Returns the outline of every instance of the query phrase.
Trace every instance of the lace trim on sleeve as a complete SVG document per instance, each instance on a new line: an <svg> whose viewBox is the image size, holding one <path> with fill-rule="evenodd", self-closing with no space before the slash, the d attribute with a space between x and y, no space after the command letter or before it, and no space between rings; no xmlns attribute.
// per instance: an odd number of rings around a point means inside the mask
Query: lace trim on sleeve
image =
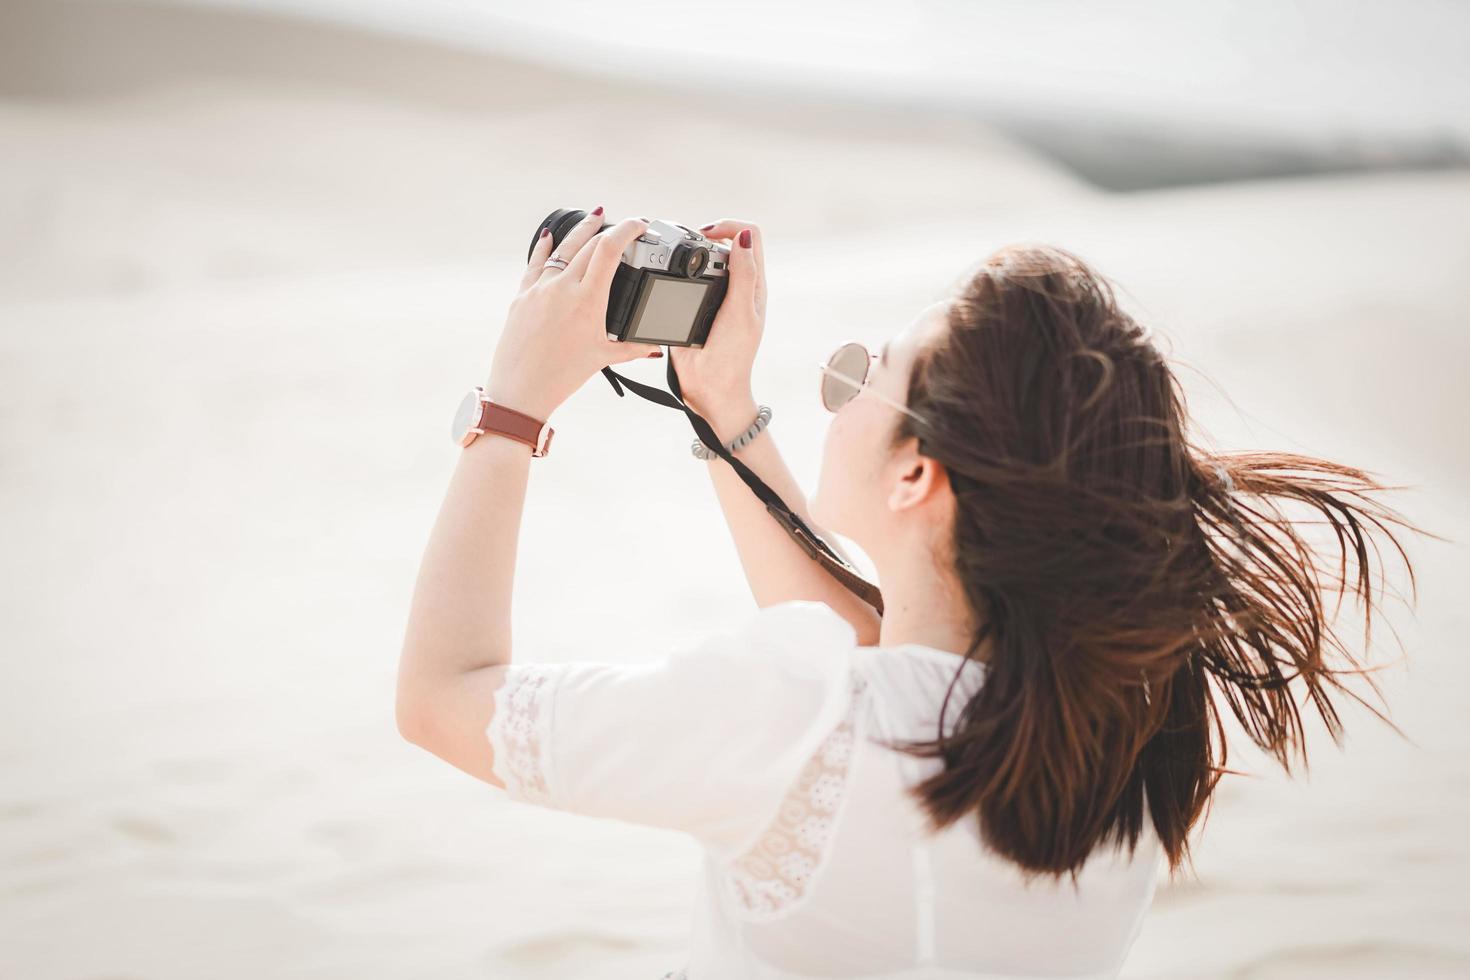
<svg viewBox="0 0 1470 980"><path fill-rule="evenodd" d="M787 793L774 819L751 846L729 864L724 877L739 910L747 920L761 920L786 913L806 894L811 881L824 862L841 802L844 798L855 748L856 721L868 680L854 670L852 677L851 702L846 715L814 752Z"/></svg>
<svg viewBox="0 0 1470 980"><path fill-rule="evenodd" d="M543 752L544 734L550 722L551 696L555 687L556 673L552 665L513 664L507 672L504 683L494 694L495 708L488 732L494 755L493 767L512 798L534 803L548 803L551 796L546 770L546 759Z"/></svg>

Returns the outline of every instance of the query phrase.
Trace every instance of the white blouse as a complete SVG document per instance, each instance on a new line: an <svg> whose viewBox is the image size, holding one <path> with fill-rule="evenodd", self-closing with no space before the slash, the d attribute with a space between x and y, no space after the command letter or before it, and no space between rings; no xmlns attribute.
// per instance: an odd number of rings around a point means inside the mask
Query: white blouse
<svg viewBox="0 0 1470 980"><path fill-rule="evenodd" d="M963 657L916 643L890 648L858 646L854 627L820 602L797 600L762 608L741 624L650 664L514 663L497 695L488 733L496 773L512 800L687 832L704 846L703 879L685 968L665 975L700 980L771 980L806 977L939 978L1116 978L1151 902L1163 855L1149 819L1131 858L1124 848L1095 850L1073 883L1023 882L1016 867L983 847L971 818L932 835L904 788L939 770L941 760L908 757L870 741L934 737L941 703ZM971 661L952 693L944 722L951 733L965 704L983 679L984 664Z"/></svg>

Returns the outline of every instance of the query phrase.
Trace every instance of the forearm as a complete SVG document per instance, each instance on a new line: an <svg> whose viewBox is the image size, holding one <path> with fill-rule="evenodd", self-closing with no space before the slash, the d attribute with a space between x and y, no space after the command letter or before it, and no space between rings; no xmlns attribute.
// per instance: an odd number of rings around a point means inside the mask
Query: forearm
<svg viewBox="0 0 1470 980"><path fill-rule="evenodd" d="M809 556L774 518L729 463L716 455L706 462L728 527L733 537L747 579L758 606L763 607L795 599L821 600L857 629L859 644L876 645L880 620L877 611L831 576L820 563ZM770 428L733 454L781 498L787 506L840 555L848 557L833 538L810 520L805 496L779 452ZM724 399L707 414L691 401L691 407L704 416L725 446L748 427L759 409L753 397L744 396L737 399Z"/></svg>
<svg viewBox="0 0 1470 980"><path fill-rule="evenodd" d="M411 605L399 672L400 691L421 681L443 680L483 667L511 662L511 604L518 537L532 458L529 446L508 438L486 434L461 451L421 562Z"/></svg>

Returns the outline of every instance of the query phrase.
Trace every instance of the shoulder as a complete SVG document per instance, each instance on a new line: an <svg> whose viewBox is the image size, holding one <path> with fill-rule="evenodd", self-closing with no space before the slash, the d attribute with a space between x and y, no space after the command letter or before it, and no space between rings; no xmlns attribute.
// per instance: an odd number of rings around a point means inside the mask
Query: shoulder
<svg viewBox="0 0 1470 980"><path fill-rule="evenodd" d="M499 774L514 797L571 811L687 830L726 856L768 822L788 787L846 714L853 695L855 629L821 602L791 601L769 606L704 635L698 642L646 663L620 664L591 661L513 667L498 700L489 732Z"/></svg>
<svg viewBox="0 0 1470 980"><path fill-rule="evenodd" d="M750 753L784 751L801 746L808 733L824 732L838 722L850 703L855 675L857 637L854 627L824 604L816 601L792 600L763 608L732 626L713 632L695 646L674 651L665 661L669 693L676 694L688 716L698 715L712 731L720 728L716 718L729 719Z"/></svg>
<svg viewBox="0 0 1470 980"><path fill-rule="evenodd" d="M676 647L659 659L633 664L616 664L599 661L514 665L497 700L512 708L527 700L547 705L547 713L574 714L584 723L599 712L617 716L639 710L673 725L696 725L712 731L714 716L741 717L748 738L764 720L775 733L816 714L824 720L833 714L849 685L857 642L855 628L821 601L793 600L767 606L706 634L693 643Z"/></svg>

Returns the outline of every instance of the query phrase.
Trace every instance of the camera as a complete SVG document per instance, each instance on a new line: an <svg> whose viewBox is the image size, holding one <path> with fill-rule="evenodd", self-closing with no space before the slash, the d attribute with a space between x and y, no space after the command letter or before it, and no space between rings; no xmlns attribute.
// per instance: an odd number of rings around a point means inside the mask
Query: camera
<svg viewBox="0 0 1470 980"><path fill-rule="evenodd" d="M698 232L672 221L652 220L642 235L624 250L612 281L606 316L606 331L608 340L702 348L727 290L729 246L709 240ZM527 261L543 229L550 229L554 249L571 229L588 215L584 209L557 209L545 218L532 235ZM605 221L599 232L611 226Z"/></svg>
<svg viewBox="0 0 1470 980"><path fill-rule="evenodd" d="M624 249L612 280L606 315L606 336L610 340L702 348L727 291L730 247L705 238L701 233L672 221L652 220L639 238ZM798 546L849 590L883 613L882 595L877 586L866 581L740 459L723 447L714 429L684 401L672 358L666 364L669 393L623 376L606 366L601 370L618 396L625 397L625 389L647 400L685 413L702 442L731 466ZM577 209L557 209L547 216L533 233L527 256L528 263L544 228L550 230L554 249L589 212ZM597 232L605 231L611 223L604 221Z"/></svg>

